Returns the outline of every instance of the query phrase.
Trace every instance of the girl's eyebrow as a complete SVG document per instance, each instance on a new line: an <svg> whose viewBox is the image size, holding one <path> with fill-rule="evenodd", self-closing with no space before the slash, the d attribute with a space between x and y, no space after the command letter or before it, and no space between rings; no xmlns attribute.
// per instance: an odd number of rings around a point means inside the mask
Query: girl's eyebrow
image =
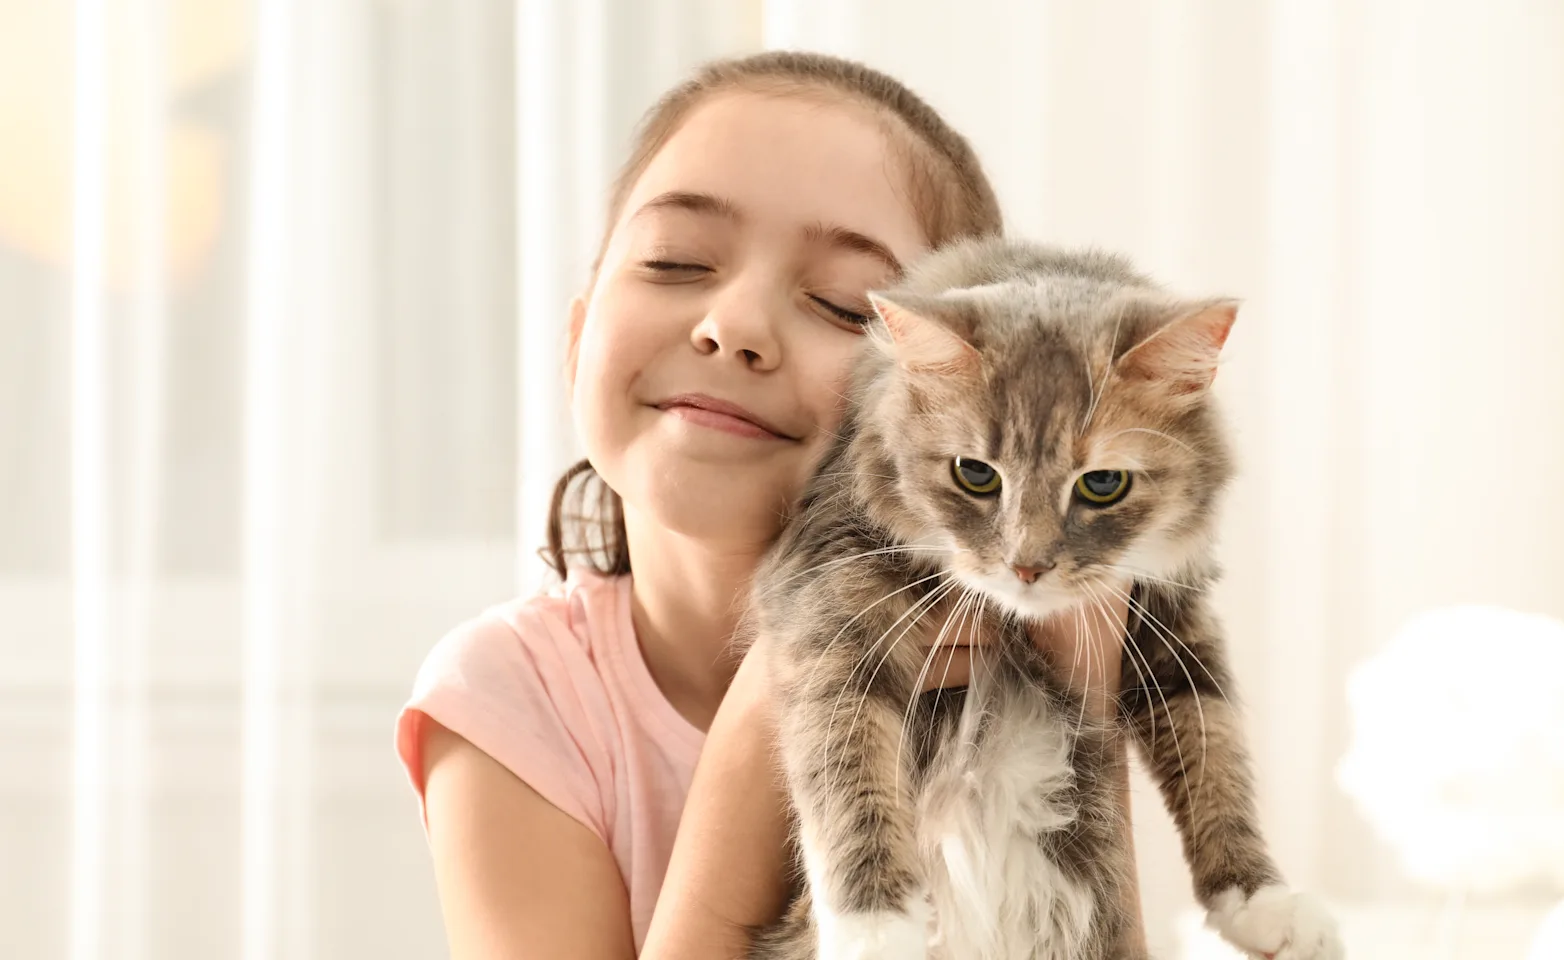
<svg viewBox="0 0 1564 960"><path fill-rule="evenodd" d="M805 240L814 243L823 243L829 246L869 255L881 261L897 276L901 275L904 269L902 264L884 244L862 233L837 225L817 222L804 228Z"/></svg>
<svg viewBox="0 0 1564 960"><path fill-rule="evenodd" d="M638 209L631 219L637 219L644 215L655 211L671 209L703 214L715 215L735 221L741 220L740 214L735 204L724 198L706 193L676 190L663 193L649 200Z"/></svg>
<svg viewBox="0 0 1564 960"><path fill-rule="evenodd" d="M903 273L904 267L886 245L860 232L835 224L816 222L805 227L803 233L806 241L870 256L880 261L897 277ZM641 206L630 219L634 220L654 212L664 210L679 210L698 214L713 215L739 223L743 218L736 204L726 198L703 192L674 190L659 194Z"/></svg>

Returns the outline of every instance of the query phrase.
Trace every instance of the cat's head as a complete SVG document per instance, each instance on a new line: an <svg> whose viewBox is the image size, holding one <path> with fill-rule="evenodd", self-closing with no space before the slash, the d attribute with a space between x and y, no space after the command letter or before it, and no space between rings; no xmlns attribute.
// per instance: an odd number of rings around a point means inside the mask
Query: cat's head
<svg viewBox="0 0 1564 960"><path fill-rule="evenodd" d="M1210 548L1218 496L1231 476L1231 459L1208 391L1237 307L1232 300L1183 301L1162 291L1115 257L993 242L934 260L896 289L873 298L881 320L861 388L859 462L872 510L903 539L936 548L956 578L1019 615L1037 617L1111 595L1107 583L1172 576ZM949 290L951 278L964 272L980 282Z"/></svg>

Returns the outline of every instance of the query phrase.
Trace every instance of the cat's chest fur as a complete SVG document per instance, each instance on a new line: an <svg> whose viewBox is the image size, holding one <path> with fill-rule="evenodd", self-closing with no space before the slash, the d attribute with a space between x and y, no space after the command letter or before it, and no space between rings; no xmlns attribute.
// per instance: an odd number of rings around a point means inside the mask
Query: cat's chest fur
<svg viewBox="0 0 1564 960"><path fill-rule="evenodd" d="M942 960L982 957L991 960L1068 960L1079 955L1093 920L1095 897L1060 866L1059 854L1080 811L1075 795L1071 744L1079 717L1060 717L1054 702L1036 690L988 679L974 683L953 723L945 729L918 792L918 840L935 920L930 956Z"/></svg>

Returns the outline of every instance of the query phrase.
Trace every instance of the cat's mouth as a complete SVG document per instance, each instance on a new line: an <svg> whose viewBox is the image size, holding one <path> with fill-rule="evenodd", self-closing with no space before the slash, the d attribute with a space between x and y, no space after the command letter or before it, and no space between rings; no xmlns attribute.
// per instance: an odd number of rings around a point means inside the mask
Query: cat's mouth
<svg viewBox="0 0 1564 960"><path fill-rule="evenodd" d="M1013 573L1007 570L1002 574L989 572L955 569L951 572L971 591L982 595L1013 614L1028 619L1040 619L1076 606L1083 602L1082 598L1054 573L1025 583Z"/></svg>

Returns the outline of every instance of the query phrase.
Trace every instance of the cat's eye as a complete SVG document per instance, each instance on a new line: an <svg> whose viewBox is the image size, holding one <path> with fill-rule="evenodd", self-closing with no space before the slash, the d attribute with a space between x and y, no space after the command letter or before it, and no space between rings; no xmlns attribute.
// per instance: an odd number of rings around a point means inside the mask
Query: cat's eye
<svg viewBox="0 0 1564 960"><path fill-rule="evenodd" d="M1093 506L1106 506L1121 500L1128 493L1131 483L1131 475L1128 471L1112 470L1099 470L1085 473L1076 481L1075 492L1078 498Z"/></svg>
<svg viewBox="0 0 1564 960"><path fill-rule="evenodd" d="M966 491L977 496L988 496L997 493L1001 485L1001 480L997 471L989 464L971 458L957 457L952 460L952 475L957 484Z"/></svg>

